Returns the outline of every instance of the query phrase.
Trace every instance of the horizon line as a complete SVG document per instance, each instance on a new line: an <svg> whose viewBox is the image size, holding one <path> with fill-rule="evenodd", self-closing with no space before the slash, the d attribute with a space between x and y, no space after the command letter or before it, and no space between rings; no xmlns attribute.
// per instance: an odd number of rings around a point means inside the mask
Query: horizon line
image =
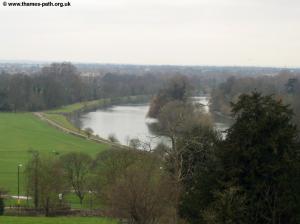
<svg viewBox="0 0 300 224"><path fill-rule="evenodd" d="M57 63L61 63L84 64L88 64L109 65L114 65L135 66L149 66L153 67L157 66L182 67L217 67L238 68L265 68L286 69L300 69L300 66L288 66L256 65L224 65L210 64L212 65L206 64L162 64L148 63L150 64L144 63L129 63L107 62L91 62L93 61L87 62L80 61L64 60L39 60L25 59L27 60L19 59L0 59L0 63L15 64L46 64Z"/></svg>

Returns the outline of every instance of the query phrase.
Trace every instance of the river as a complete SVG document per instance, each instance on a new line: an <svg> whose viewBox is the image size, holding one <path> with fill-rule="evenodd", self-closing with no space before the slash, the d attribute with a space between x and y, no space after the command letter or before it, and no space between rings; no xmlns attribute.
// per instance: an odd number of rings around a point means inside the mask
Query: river
<svg viewBox="0 0 300 224"><path fill-rule="evenodd" d="M79 117L80 128L84 129L87 128L91 128L94 132L94 134L98 135L103 138L107 139L110 135L114 135L118 139L120 143L124 145L128 145L131 139L138 139L142 142L150 143L152 147L156 145L160 142L164 142L167 140L163 138L159 138L150 132L147 123L155 122L155 119L151 119L146 116L149 108L149 104L129 104L127 105L119 105L108 107L110 108L101 109L83 114ZM208 105L209 101L208 97L203 96L201 97L193 97L194 102L197 102L202 104L205 112L209 113L209 107ZM215 122L216 129L223 131L228 128L228 124L221 122Z"/></svg>

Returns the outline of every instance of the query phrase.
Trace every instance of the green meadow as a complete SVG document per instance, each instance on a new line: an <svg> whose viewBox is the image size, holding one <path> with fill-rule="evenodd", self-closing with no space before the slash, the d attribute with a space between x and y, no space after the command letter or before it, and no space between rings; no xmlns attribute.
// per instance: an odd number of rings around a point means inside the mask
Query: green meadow
<svg viewBox="0 0 300 224"><path fill-rule="evenodd" d="M108 104L110 103L110 99L102 99L100 100L96 100L92 101L82 102L72 104L64 106L54 109L48 111L48 113L71 113L75 111L79 111L85 109L92 108L96 108L100 106L105 105L107 102Z"/></svg>
<svg viewBox="0 0 300 224"><path fill-rule="evenodd" d="M84 134L84 132L75 127L63 114L46 113L44 113L44 116L48 119L55 122L57 124L58 124L63 127L75 132L80 132L78 133Z"/></svg>
<svg viewBox="0 0 300 224"><path fill-rule="evenodd" d="M68 134L56 129L45 122L41 121L31 113L0 113L0 186L8 190L10 194L15 194L17 191L17 168L18 164L24 164L21 168L21 186L23 183L23 174L24 166L30 157L30 150L37 150L45 154L55 156L55 152L60 154L72 151L80 151L85 152L91 155L94 155L104 150L108 147L107 145L94 142Z"/></svg>

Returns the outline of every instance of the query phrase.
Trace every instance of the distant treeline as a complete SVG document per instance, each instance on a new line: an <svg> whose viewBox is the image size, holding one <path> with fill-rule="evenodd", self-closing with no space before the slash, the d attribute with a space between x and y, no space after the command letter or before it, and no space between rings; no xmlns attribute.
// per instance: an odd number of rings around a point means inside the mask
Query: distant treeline
<svg viewBox="0 0 300 224"><path fill-rule="evenodd" d="M110 66L94 67L91 65L74 65L70 63L54 63L43 67L36 66L32 69L21 67L14 68L9 66L0 73L0 111L31 111L51 109L74 103L99 99L141 95L154 95L167 86L172 78L183 76L189 85L189 89L190 95L195 95L212 92L212 108L229 115L230 110L230 101L236 99L241 92L250 92L255 89L267 94L272 93L284 97L287 102L292 104L296 104L293 99L298 99L290 96L299 94L287 88L297 88L297 75L295 71L282 72L276 75L280 70L245 68L208 68L163 67ZM262 73L274 75L263 76Z"/></svg>
<svg viewBox="0 0 300 224"><path fill-rule="evenodd" d="M131 74L134 75L147 75L152 74L159 75L176 74L180 74L188 76L192 76L194 75L198 76L215 77L227 77L231 75L246 76L258 76L266 74L275 74L279 73L283 69L287 68L264 67L230 66L190 66L168 65L149 65L111 64L89 63L74 63L79 72L84 74L103 75L110 73L121 75ZM46 63L30 61L25 62L15 61L8 62L0 61L0 71L4 71L8 73L18 73L23 72L27 74L31 74L40 70ZM296 72L300 72L300 68L296 69L294 68L289 71Z"/></svg>
<svg viewBox="0 0 300 224"><path fill-rule="evenodd" d="M272 76L246 77L231 77L227 79L227 81L221 84L212 91L211 109L222 113L226 115L230 115L231 111L231 102L236 102L241 94L245 93L249 93L253 91L258 91L266 95L272 94L278 99L282 100L285 104L289 104L293 108L294 114L294 120L299 126L300 124L300 73L292 73L288 71L283 71L276 75Z"/></svg>
<svg viewBox="0 0 300 224"><path fill-rule="evenodd" d="M154 95L162 87L167 83L169 78L179 74L168 74L164 75L151 73L143 75L129 74L107 73L103 75L89 75L85 73L80 73L76 67L70 63L53 63L31 73L10 73L2 71L0 75L0 111L33 111L50 109L74 103L105 98L112 98L128 96L145 95ZM200 76L188 76L189 81L193 84L192 88L196 94L203 92L207 92L214 81L201 78Z"/></svg>

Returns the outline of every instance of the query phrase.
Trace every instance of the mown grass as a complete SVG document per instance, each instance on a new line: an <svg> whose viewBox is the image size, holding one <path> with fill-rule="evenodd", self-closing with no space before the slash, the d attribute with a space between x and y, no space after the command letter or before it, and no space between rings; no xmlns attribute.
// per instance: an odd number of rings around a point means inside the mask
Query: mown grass
<svg viewBox="0 0 300 224"><path fill-rule="evenodd" d="M96 106L100 106L108 101L108 99L100 99L102 100L98 100L83 102L77 103L69 105L63 106L59 108L47 111L45 112L50 113L72 113L72 112L81 110L85 108L96 107Z"/></svg>
<svg viewBox="0 0 300 224"><path fill-rule="evenodd" d="M72 124L64 115L60 114L44 113L44 116L50 120L51 120L60 125L63 127L76 132L83 132L81 131Z"/></svg>
<svg viewBox="0 0 300 224"><path fill-rule="evenodd" d="M24 164L21 168L21 189L24 190L23 175L24 166L30 157L30 150L37 150L42 153L56 156L53 152L57 152L61 154L72 151L78 151L85 152L93 156L109 147L106 145L97 143L61 132L48 124L40 120L30 113L0 113L0 186L8 190L10 194L15 194L17 191L17 168L18 164Z"/></svg>
<svg viewBox="0 0 300 224"><path fill-rule="evenodd" d="M82 205L80 203L79 198L74 194L76 193L68 193L70 194L66 194L65 197L66 201L70 204L73 209L93 209L98 208L96 209L103 208L104 208L104 205L95 194L86 194Z"/></svg>
<svg viewBox="0 0 300 224"><path fill-rule="evenodd" d="M35 150L55 156L53 152L64 153L72 151L79 151L94 155L108 148L109 146L105 144L101 144L65 133L40 120L31 113L0 113L0 187L7 189L11 195L17 193L17 167L19 163L25 165L31 155L29 150ZM149 96L130 96L111 99L104 99L78 103L61 107L53 110L45 111L44 113L46 117L66 128L75 131L79 131L64 115L72 112L95 108L107 105L138 102L148 100ZM23 175L24 165L21 169L21 173L20 177L21 181L21 194L24 194L23 188L24 189Z"/></svg>
<svg viewBox="0 0 300 224"><path fill-rule="evenodd" d="M18 217L0 216L0 223L7 224L115 224L119 223L115 220L107 218L91 217L55 217L51 218L41 217Z"/></svg>
<svg viewBox="0 0 300 224"><path fill-rule="evenodd" d="M150 96L144 95L140 95L136 96L126 96L122 97L108 98L90 101L81 102L64 106L54 109L46 111L44 112L47 113L66 114L75 112L76 111L80 111L84 110L95 109L99 107L112 105L119 104L137 103L142 102L149 102L150 98Z"/></svg>

